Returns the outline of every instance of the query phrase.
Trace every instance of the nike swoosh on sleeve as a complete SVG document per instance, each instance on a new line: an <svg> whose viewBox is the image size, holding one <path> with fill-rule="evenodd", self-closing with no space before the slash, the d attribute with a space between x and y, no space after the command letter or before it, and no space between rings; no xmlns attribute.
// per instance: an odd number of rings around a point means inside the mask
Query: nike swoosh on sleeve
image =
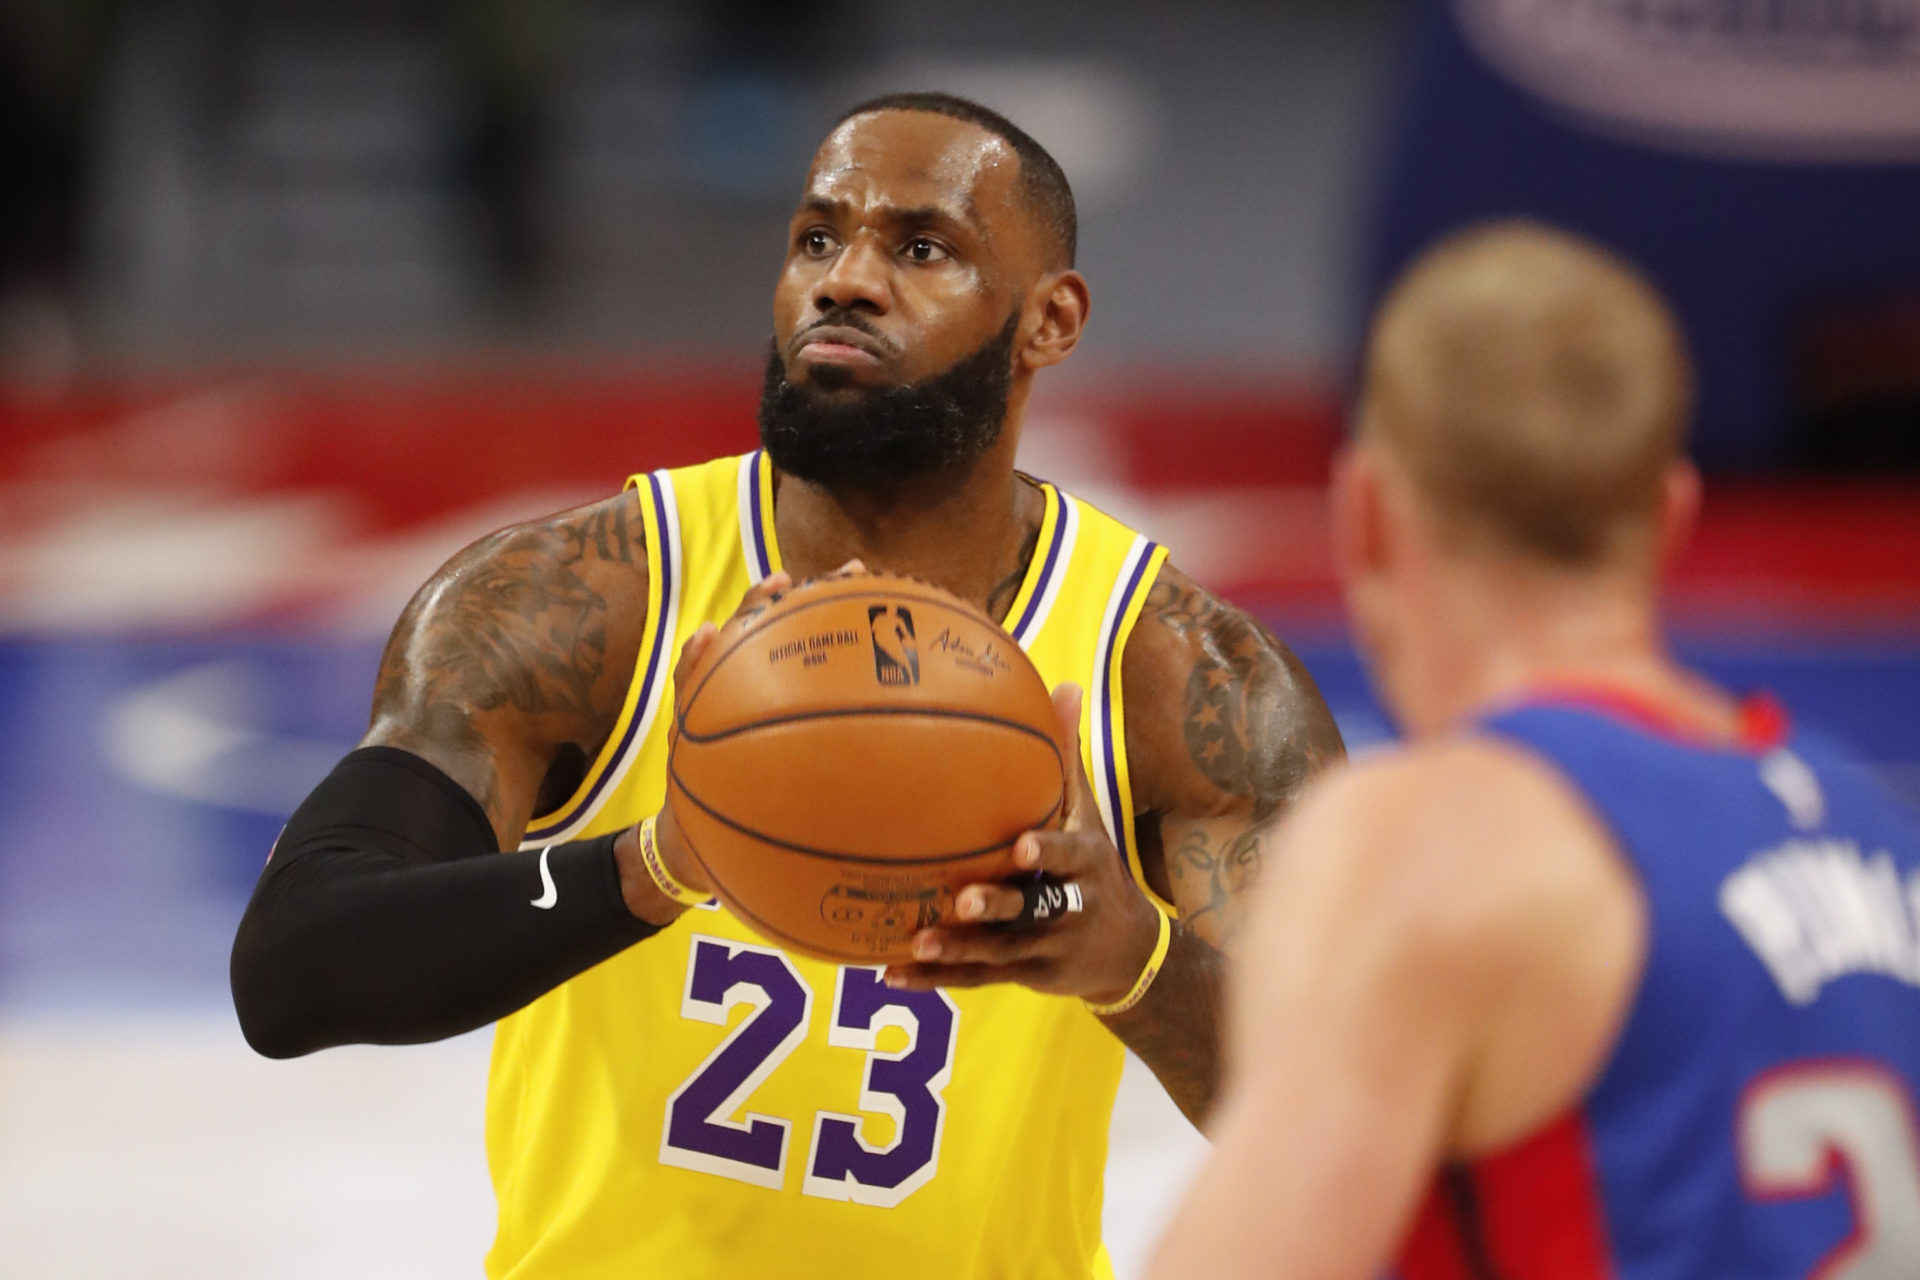
<svg viewBox="0 0 1920 1280"><path fill-rule="evenodd" d="M543 893L531 901L531 906L541 909L550 909L557 904L557 887L551 875L548 863L548 856L553 846L550 845L542 849L538 865L543 886Z"/></svg>

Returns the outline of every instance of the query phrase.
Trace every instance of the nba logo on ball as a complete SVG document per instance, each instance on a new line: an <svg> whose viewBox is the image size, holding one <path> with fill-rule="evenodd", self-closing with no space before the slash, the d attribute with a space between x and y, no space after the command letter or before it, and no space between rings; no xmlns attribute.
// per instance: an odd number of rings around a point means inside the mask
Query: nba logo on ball
<svg viewBox="0 0 1920 1280"><path fill-rule="evenodd" d="M909 961L915 930L952 917L954 895L965 886L1014 876L1012 845L1022 832L1059 826L1071 752L1044 682L1027 657L985 612L926 583L900 577L852 575L800 584L758 614L733 619L680 683L667 803L725 907L744 924L781 946L824 959L861 965Z"/></svg>
<svg viewBox="0 0 1920 1280"><path fill-rule="evenodd" d="M871 605L868 610L877 679L881 685L894 686L917 685L920 680L920 667L914 627L910 612L902 605Z"/></svg>

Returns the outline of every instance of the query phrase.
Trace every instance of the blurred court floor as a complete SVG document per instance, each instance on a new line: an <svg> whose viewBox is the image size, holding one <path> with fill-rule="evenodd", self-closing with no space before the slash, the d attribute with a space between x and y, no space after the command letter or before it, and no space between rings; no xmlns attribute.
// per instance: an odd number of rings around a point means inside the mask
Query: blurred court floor
<svg viewBox="0 0 1920 1280"><path fill-rule="evenodd" d="M492 1221L480 1131L487 1033L425 1048L337 1050L287 1064L255 1059L241 1041L226 1000L226 948L254 876L286 812L361 732L378 641L250 632L192 639L130 636L0 641L0 813L9 836L0 858L0 1269L8 1276L436 1277L477 1275ZM1841 638L1744 630L1689 632L1684 653L1734 689L1770 688L1798 718L1850 738L1898 790L1920 802L1920 637L1895 631ZM1136 1063L1127 1076L1114 1126L1106 1223L1120 1275L1132 1275L1203 1146ZM1308 634L1299 645L1354 746L1380 740L1387 728L1345 643Z"/></svg>
<svg viewBox="0 0 1920 1280"><path fill-rule="evenodd" d="M493 1226L480 1129L488 1032L408 1049L347 1048L288 1063L270 1063L251 1056L223 1013L7 1019L0 1026L0 1270L10 1277L297 1280L421 1280L478 1276ZM1137 1062L1130 1062L1116 1109L1105 1230L1121 1276L1134 1275L1203 1144Z"/></svg>

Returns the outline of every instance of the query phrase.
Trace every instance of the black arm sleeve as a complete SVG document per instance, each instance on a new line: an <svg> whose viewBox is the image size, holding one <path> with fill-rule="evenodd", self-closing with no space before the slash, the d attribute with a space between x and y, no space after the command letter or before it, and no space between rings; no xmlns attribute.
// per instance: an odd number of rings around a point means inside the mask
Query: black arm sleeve
<svg viewBox="0 0 1920 1280"><path fill-rule="evenodd" d="M255 1050L269 1057L289 1057L344 1043L417 1043L455 1035L496 1020L657 930L630 914L621 893L611 836L518 853L496 853L494 832L478 802L446 774L419 756L394 748L368 747L351 752L294 812L262 873L235 938L229 974L243 1035Z"/></svg>

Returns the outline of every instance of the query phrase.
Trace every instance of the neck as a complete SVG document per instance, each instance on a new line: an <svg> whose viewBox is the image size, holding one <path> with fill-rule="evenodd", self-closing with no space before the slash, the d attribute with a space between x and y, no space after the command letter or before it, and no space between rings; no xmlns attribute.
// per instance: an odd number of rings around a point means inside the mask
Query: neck
<svg viewBox="0 0 1920 1280"><path fill-rule="evenodd" d="M776 474L775 526L784 566L796 581L829 573L856 557L872 571L913 576L929 581L998 617L1012 597L1002 589L1010 579L1016 586L1031 554L1030 532L1037 529L1044 503L1038 490L1017 476L1013 464L1018 438L1017 423L1011 413L998 441L963 474L929 477L885 489L831 489L790 475Z"/></svg>
<svg viewBox="0 0 1920 1280"><path fill-rule="evenodd" d="M1730 736L1737 722L1737 710L1729 697L1678 665L1666 650L1652 584L1628 569L1573 573L1504 562L1455 566L1434 578L1417 614L1410 614L1392 682L1394 701L1408 733L1417 737L1449 731L1486 710L1515 701L1540 688L1601 685L1650 698L1713 737Z"/></svg>

